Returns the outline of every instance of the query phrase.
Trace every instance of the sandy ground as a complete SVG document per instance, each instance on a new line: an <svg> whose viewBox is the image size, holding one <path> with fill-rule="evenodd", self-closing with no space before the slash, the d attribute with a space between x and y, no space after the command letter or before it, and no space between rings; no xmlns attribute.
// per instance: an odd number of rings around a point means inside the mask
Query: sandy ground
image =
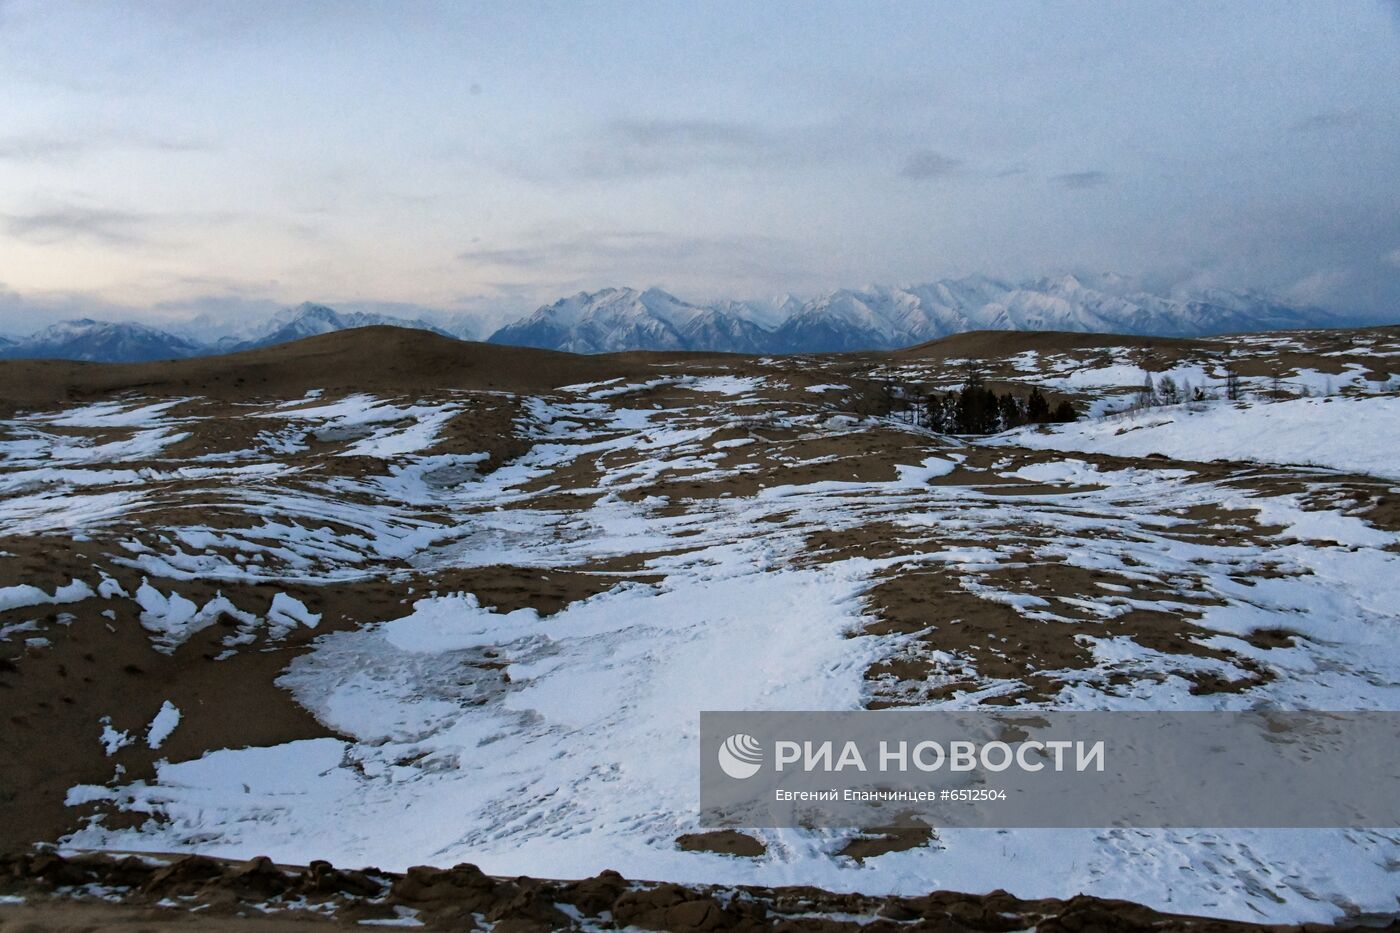
<svg viewBox="0 0 1400 933"><path fill-rule="evenodd" d="M421 332L373 327L234 356L130 366L0 361L1 442L21 443L38 430L51 448L128 450L92 461L12 458L0 471L14 518L0 538L0 587L31 585L51 594L74 581L113 589L67 602L0 608L0 850L54 841L91 823L119 831L162 815L64 801L70 787L154 781L158 762L194 760L208 752L343 735L297 703L277 679L322 638L404 615L423 597L467 592L496 614L531 609L542 619L631 586L667 586L667 560L711 544L709 526L737 501L771 503L737 533L744 539L800 540L792 567L821 567L856 557L886 562L859 599L864 623L849 636L882 638L887 648L864 668L861 703L871 709L950 703L993 706L1046 703L1072 687L1113 699L1171 682L1193 697L1262 696L1315 637L1282 622L1227 639L1208 626L1209 613L1241 604L1219 572L1126 558L1120 567L1084 567L1067 558L1077 547L1136 553L1211 546L1235 562L1240 585L1307 573L1279 555L1311 544L1250 503L1285 499L1304 514L1341 514L1378 533L1400 531L1400 498L1393 480L1316 469L1075 453L1079 476L1055 475L1066 454L1013 446L995 448L886 421L859 422L891 373L929 386L957 382L972 359L1002 386L1028 386L1042 367L1047 379L1070 357L1089 367L1132 359L1166 365L1216 361L1237 342L1051 334L968 334L890 354L769 360L701 354L631 354L591 357L461 343ZM457 876L382 877L398 893L378 905L348 904L329 923L401 918L388 908L407 905L438 926L480 914L537 926L563 923L556 902L651 929L842 928L851 913L945 929L1229 929L1097 901L1031 902L959 895L897 903L809 892L725 894L664 886L635 889L614 878L575 883L484 880L464 870ZM190 877L156 884L132 863L117 906L95 894L114 869L96 862L69 870L61 863L8 862L21 903L0 903L0 927L20 929L160 928L166 925L288 927L328 921L319 911L281 905L264 915L245 894L213 896L232 870L199 862ZM1359 362L1369 377L1390 372L1400 329L1258 337L1236 364L1244 376L1303 370L1344 375ZM220 599L259 621L288 596L320 618L317 626L276 629L229 614L173 645L158 645L137 594L146 584L204 606ZM642 536L590 553L587 543L610 529L578 525L598 503L624 503L676 528L664 542ZM868 829L834 849L860 865L931 845L936 829ZM142 423L59 423L34 414L116 399L133 406L161 398L176 403ZM878 497L913 464L953 459L920 484L935 519L919 525ZM674 838L678 851L743 860L765 857L765 840L739 832L683 832ZM404 410L368 424L287 420L287 412L345 403L362 393ZM488 648L464 659L461 674L489 703L513 689L503 661ZM772 495L778 489L838 487L851 514L826 523ZM460 560L470 523L510 530L513 513L526 525L494 558ZM1152 666L1107 664L1082 637L1086 625L1155 658ZM441 492L529 468L496 499L462 504ZM419 446L388 454L363 446L383 432L387 445L441 411L441 424ZM65 497L133 496L98 521L66 510ZM141 735L165 702L181 710L180 726L156 749ZM930 563L924 555L958 547L995 553L982 567ZM749 379L757 388L720 396L697 393L693 379ZM1131 494L1164 468L1185 473L1162 499ZM273 875L255 872L282 897L305 889L307 870ZM443 885L487 892L464 913L459 890L444 908L423 892ZM97 738L105 721L133 740L109 754ZM1113 594L1123 609L1105 618L1084 596ZM158 906L166 896L193 897L208 910ZM51 902L53 892L87 885L82 902ZM1111 385L1077 396L1086 404L1130 389ZM154 423L175 431L167 444L142 440ZM52 469L95 472L71 489ZM564 412L543 420L534 404L542 398ZM556 544L562 557L522 560ZM272 472L207 474L233 465Z"/></svg>
<svg viewBox="0 0 1400 933"><path fill-rule="evenodd" d="M329 926L364 928L380 925L522 933L560 929L637 929L679 931L868 931L1016 931L1193 931L1207 933L1398 928L1379 924L1293 927L1255 925L1160 913L1127 903L1090 898L1025 901L1000 892L978 895L936 891L923 897L875 898L798 888L778 889L699 887L631 881L613 872L572 882L486 876L469 864L446 869L414 868L403 874L338 870L324 862L307 867L276 865L265 859L236 863L193 857L166 859L39 854L0 861L0 928L17 931L180 930L279 933Z"/></svg>

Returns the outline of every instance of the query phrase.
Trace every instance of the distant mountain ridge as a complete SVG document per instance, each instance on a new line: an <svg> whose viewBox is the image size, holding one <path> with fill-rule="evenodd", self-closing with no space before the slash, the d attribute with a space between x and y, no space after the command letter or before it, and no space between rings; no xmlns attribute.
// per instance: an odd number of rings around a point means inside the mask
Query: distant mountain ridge
<svg viewBox="0 0 1400 933"><path fill-rule="evenodd" d="M217 352L231 352L275 345L322 334L368 326L385 325L425 330L445 336L456 336L420 319L411 320L369 312L339 312L327 306L310 302L305 302L273 317L262 329L258 335L247 339L224 338L213 345Z"/></svg>
<svg viewBox="0 0 1400 933"><path fill-rule="evenodd" d="M143 362L199 355L207 349L195 342L153 327L133 322L108 322L89 319L79 319L54 324L19 340L6 341L0 348L0 359L62 359L97 362Z"/></svg>
<svg viewBox="0 0 1400 933"><path fill-rule="evenodd" d="M788 295L768 301L720 301L697 305L658 289L607 288L563 298L493 332L490 343L590 354L635 350L674 350L774 354L896 349L972 330L1055 331L1177 337L1354 324L1320 308L1297 308L1258 293L1211 289L1155 294L1114 275L1083 277L1064 275L1016 283L976 276L905 287L879 286L838 290L804 301ZM0 338L0 358L50 358L111 362L143 362L217 354L271 346L316 335L375 325L403 327L460 337L428 321L360 311L345 312L310 301L279 313L258 328L207 343L135 322L66 321L16 340Z"/></svg>
<svg viewBox="0 0 1400 933"><path fill-rule="evenodd" d="M893 349L973 330L1044 330L1186 337L1232 332L1339 324L1334 316L1318 308L1296 308L1261 295L1215 289L1180 295L1157 295L1135 288L1119 277L1105 275L1089 282L1068 275L1014 284L978 276L907 287L873 286L861 290L843 289L800 303L788 296L781 302L785 315L775 327L764 327L746 303L729 301L695 306L659 290L608 289L575 295L546 306L491 335L490 342L590 353L624 350L697 350L778 354Z"/></svg>
<svg viewBox="0 0 1400 933"><path fill-rule="evenodd" d="M582 353L598 353L640 349L655 350L718 350L753 353L768 352L771 332L750 319L720 307L692 305L656 288L640 292L627 288L610 288L592 293L580 293L541 308L528 317L495 331L488 342Z"/></svg>
<svg viewBox="0 0 1400 933"><path fill-rule="evenodd" d="M111 322L82 319L57 323L18 340L0 338L0 359L60 359L100 362L148 362L212 355L271 346L317 335L368 326L383 325L425 330L444 336L456 336L422 320L410 320L368 312L339 312L327 306L307 302L278 314L250 336L227 336L209 344L136 322Z"/></svg>

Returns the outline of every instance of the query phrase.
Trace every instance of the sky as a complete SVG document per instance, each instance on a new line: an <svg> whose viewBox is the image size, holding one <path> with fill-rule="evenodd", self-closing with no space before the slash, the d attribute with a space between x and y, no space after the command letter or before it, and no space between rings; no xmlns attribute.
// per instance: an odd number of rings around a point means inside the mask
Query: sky
<svg viewBox="0 0 1400 933"><path fill-rule="evenodd" d="M909 284L968 274L1018 278L1076 270L1119 272L1158 286L1253 288L1341 311L1400 316L1400 0L1172 2L572 3L85 2L0 0L0 331L20 333L76 315L237 326L306 299L344 307L479 315L483 328L580 289L660 286L692 300L802 294L868 283Z"/></svg>

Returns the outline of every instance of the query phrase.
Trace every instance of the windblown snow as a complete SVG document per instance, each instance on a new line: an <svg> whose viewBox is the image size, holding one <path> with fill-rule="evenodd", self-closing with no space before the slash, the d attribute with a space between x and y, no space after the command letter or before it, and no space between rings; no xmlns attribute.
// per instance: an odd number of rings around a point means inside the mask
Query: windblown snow
<svg viewBox="0 0 1400 933"><path fill-rule="evenodd" d="M984 441L936 436L916 425L850 410L862 374L794 361L756 372L709 371L579 386L515 401L526 452L480 473L485 454L443 446L454 417L481 401L467 392L430 399L312 398L249 407L263 429L252 447L197 467L160 453L201 422L199 402L102 404L11 421L10 436L33 437L57 424L132 435L81 437L63 473L19 441L7 441L1 523L12 536L44 524L114 542L109 560L145 576L139 591L0 589L6 606L135 599L154 648L169 652L220 618L230 622L225 649L274 644L299 625L320 635L276 680L328 733L271 747L211 748L200 758L160 763L153 779L75 786L68 802L106 807L66 845L403 867L471 861L492 874L579 877L612 867L631 877L910 893L946 888L1053 897L1085 892L1181 911L1272 921L1331 920L1344 911L1393 911L1400 835L1371 830L940 830L929 843L859 861L839 853L853 833L834 830L754 830L767 851L754 859L678 849L676 836L697 830L696 740L701 709L971 708L992 702L1051 709L1400 709L1400 616L1392 583L1400 573L1400 533L1366 505L1396 492L1400 401L1380 383L1325 397L1215 399L1011 432ZM555 612L495 610L470 591L416 591L401 612L352 629L325 630L317 606L282 592L255 605L243 587L335 586L488 565L576 571L616 582ZM1125 362L1054 367L1023 354L1007 370L1081 392L1084 404L1117 405L1143 376ZM155 749L186 716L168 701L142 738ZM173 507L179 497L213 495L239 520ZM109 755L133 739L106 720L92 730ZM376 461L375 470L312 469L307 458ZM219 597L201 603L180 593L193 580L219 582ZM1048 636L1036 657L1017 657L1019 630ZM896 625L900 612L928 612L927 624ZM115 810L158 818L103 822Z"/></svg>
<svg viewBox="0 0 1400 933"><path fill-rule="evenodd" d="M1303 398L1261 406L1243 402L1236 404L1182 405L1045 429L1022 429L1001 439L1004 443L1066 451L1086 451L1127 456L1162 454L1177 460L1232 460L1312 466L1400 480L1400 396L1392 396Z"/></svg>

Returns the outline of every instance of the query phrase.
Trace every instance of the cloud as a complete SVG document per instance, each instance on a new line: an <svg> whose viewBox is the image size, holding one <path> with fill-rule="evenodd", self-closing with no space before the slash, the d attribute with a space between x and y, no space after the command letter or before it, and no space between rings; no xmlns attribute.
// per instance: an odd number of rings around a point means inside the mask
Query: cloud
<svg viewBox="0 0 1400 933"><path fill-rule="evenodd" d="M963 161L935 151L925 149L911 153L900 172L903 177L916 180L922 180L945 177L956 174L965 166Z"/></svg>
<svg viewBox="0 0 1400 933"><path fill-rule="evenodd" d="M1364 122L1364 115L1359 109L1352 109L1328 111L1317 113L1303 119L1292 125L1291 131L1297 133L1327 132L1355 127Z"/></svg>
<svg viewBox="0 0 1400 933"><path fill-rule="evenodd" d="M605 230L562 234L542 230L522 237L514 244L464 250L457 258L475 269L478 278L509 280L515 299L531 294L539 305L568 292L610 286L655 284L682 292L712 292L716 282L724 282L726 290L736 294L765 293L775 288L788 289L794 280L824 282L828 273L808 270L793 244L783 239L754 235L718 236L685 235L652 230Z"/></svg>
<svg viewBox="0 0 1400 933"><path fill-rule="evenodd" d="M707 171L782 171L843 162L868 163L874 154L919 143L920 139L900 128L865 123L849 118L797 125L766 125L760 123L688 118L630 118L613 120L558 138L553 144L521 155L502 166L506 171L531 181L557 184L584 181L626 181L658 177L684 176Z"/></svg>
<svg viewBox="0 0 1400 933"><path fill-rule="evenodd" d="M151 219L150 215L111 209L66 205L51 209L27 214L12 214L0 215L8 232L14 237L34 244L45 245L76 240L83 240L116 246L139 245L147 240L143 229Z"/></svg>
<svg viewBox="0 0 1400 933"><path fill-rule="evenodd" d="M712 168L731 169L809 158L811 153L806 153L789 135L744 123L683 119L631 119L611 121L569 156L568 173L586 178L604 180L691 173Z"/></svg>
<svg viewBox="0 0 1400 933"><path fill-rule="evenodd" d="M1400 268L1400 247L1389 252L1382 257L1382 261L1389 265Z"/></svg>
<svg viewBox="0 0 1400 933"><path fill-rule="evenodd" d="M1051 180L1062 187L1073 190L1089 189L1109 184L1110 176L1105 172L1098 170L1088 170L1086 171L1060 174L1052 176Z"/></svg>
<svg viewBox="0 0 1400 933"><path fill-rule="evenodd" d="M32 138L12 137L0 140L0 161L21 162L42 162L65 158L80 154L88 150L89 146L86 142L76 139Z"/></svg>
<svg viewBox="0 0 1400 933"><path fill-rule="evenodd" d="M607 127L607 134L617 139L641 147L653 148L674 147L707 147L742 150L761 148L770 142L764 133L752 126L737 123L716 121L651 119L647 120L616 120Z"/></svg>
<svg viewBox="0 0 1400 933"><path fill-rule="evenodd" d="M474 264L525 269L584 266L604 266L642 261L662 263L705 261L706 257L740 258L752 254L751 250L778 242L765 237L710 238L653 231L621 231L596 232L560 237L531 237L517 246L466 250L459 254L459 259Z"/></svg>
<svg viewBox="0 0 1400 933"><path fill-rule="evenodd" d="M25 294L15 291L0 282L0 331L17 336L22 336L62 320L90 317L113 320L131 319L137 314L136 310L128 306L113 303L95 295L75 292L52 292L39 295Z"/></svg>
<svg viewBox="0 0 1400 933"><path fill-rule="evenodd" d="M150 137L132 134L97 133L93 134L15 136L0 138L0 161L23 163L37 163L69 160L99 153L121 150L173 154L211 151L214 147L210 142L194 139Z"/></svg>
<svg viewBox="0 0 1400 933"><path fill-rule="evenodd" d="M1343 293L1354 281L1355 277L1353 270L1346 268L1326 268L1311 272L1282 290L1282 296L1291 302L1307 305L1321 306L1335 304L1339 294Z"/></svg>
<svg viewBox="0 0 1400 933"><path fill-rule="evenodd" d="M625 117L585 126L495 164L504 172L529 181L550 185L570 185L579 182L625 182L665 177L681 177L707 172L747 172L789 175L815 167L843 166L859 174L884 163L890 152L909 154L899 174L918 181L969 171L962 160L933 149L928 131L903 112L864 108L806 122L794 123L671 116ZM458 158L456 153L443 152L443 158Z"/></svg>

